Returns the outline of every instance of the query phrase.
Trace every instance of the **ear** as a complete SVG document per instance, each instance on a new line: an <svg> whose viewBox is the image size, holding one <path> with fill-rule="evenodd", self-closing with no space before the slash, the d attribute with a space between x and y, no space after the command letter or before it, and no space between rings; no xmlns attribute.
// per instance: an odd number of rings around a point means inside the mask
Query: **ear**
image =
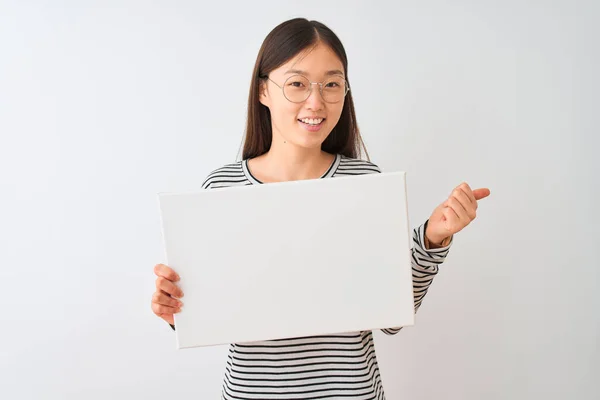
<svg viewBox="0 0 600 400"><path fill-rule="evenodd" d="M267 83L265 79L261 79L260 83L259 84L259 99L260 103L267 107L269 107L270 103L270 100L267 89Z"/></svg>

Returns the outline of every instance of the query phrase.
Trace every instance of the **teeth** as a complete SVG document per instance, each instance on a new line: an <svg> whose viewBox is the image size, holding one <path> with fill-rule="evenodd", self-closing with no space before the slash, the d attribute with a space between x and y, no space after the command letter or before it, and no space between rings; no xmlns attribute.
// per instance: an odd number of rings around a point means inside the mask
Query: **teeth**
<svg viewBox="0 0 600 400"><path fill-rule="evenodd" d="M301 121L307 124L313 125L317 125L321 123L323 120L322 118L316 119L304 118L306 119L302 119Z"/></svg>

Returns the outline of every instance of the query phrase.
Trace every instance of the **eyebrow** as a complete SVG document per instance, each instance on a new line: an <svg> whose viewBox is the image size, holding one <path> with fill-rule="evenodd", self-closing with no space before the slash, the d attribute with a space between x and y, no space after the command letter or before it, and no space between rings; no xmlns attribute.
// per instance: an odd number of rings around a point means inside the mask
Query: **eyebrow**
<svg viewBox="0 0 600 400"><path fill-rule="evenodd" d="M288 70L285 74L296 74L307 75L306 71L299 70L295 69L290 69L292 70ZM325 76L340 75L344 75L342 71L338 70L330 70L325 73Z"/></svg>

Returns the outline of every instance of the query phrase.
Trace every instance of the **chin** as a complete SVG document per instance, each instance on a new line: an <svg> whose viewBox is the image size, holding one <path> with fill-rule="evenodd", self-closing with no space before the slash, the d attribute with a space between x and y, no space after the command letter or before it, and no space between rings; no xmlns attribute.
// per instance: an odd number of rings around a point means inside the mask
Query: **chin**
<svg viewBox="0 0 600 400"><path fill-rule="evenodd" d="M305 135L300 135L288 141L288 143L292 143L296 146L308 149L320 149L327 136L322 137L321 135L316 135L311 137L304 134Z"/></svg>
<svg viewBox="0 0 600 400"><path fill-rule="evenodd" d="M293 140L288 140L287 142L292 144L298 148L301 148L306 150L310 150L321 149L322 143L322 141L313 141Z"/></svg>
<svg viewBox="0 0 600 400"><path fill-rule="evenodd" d="M318 132L310 132L302 128L300 130L296 130L296 134L294 138L290 138L289 142L292 142L299 146L309 148L320 148L323 142L326 140L330 133L329 127L322 127L322 130Z"/></svg>

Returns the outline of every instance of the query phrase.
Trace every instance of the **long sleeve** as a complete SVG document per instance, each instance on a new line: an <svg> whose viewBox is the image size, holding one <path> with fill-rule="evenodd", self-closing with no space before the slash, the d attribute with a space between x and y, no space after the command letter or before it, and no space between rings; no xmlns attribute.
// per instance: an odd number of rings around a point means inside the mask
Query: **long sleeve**
<svg viewBox="0 0 600 400"><path fill-rule="evenodd" d="M413 244L411 260L415 313L417 312L435 276L438 272L439 265L443 263L453 242L453 237L447 246L434 249L426 249L424 239L428 221L413 230ZM389 335L397 334L402 328L398 327L392 328L380 329L385 333Z"/></svg>

